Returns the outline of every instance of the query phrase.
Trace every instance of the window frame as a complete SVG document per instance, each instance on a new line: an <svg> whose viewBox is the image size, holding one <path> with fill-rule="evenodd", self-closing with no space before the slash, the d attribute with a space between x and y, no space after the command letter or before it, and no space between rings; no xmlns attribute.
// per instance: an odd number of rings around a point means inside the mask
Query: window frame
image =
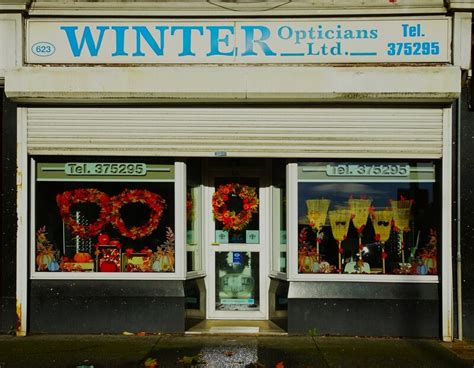
<svg viewBox="0 0 474 368"><path fill-rule="evenodd" d="M440 274L442 271L441 266L438 275L391 275L393 274L377 275L349 274L324 274L298 273L298 177L298 163L289 163L287 167L287 178L288 182L287 189L287 195L288 245L288 260L287 268L289 281L301 281L356 282L399 283L419 283L436 284L440 283ZM441 253L444 248L450 246L441 242ZM442 211L444 208L444 201L441 204ZM363 158L358 161L364 161Z"/></svg>
<svg viewBox="0 0 474 368"><path fill-rule="evenodd" d="M36 164L39 160L38 157L30 157L30 189L29 193L30 197L29 216L30 220L29 233L29 245L26 243L26 254L29 254L29 278L33 280L182 280L186 279L186 260L184 255L186 250L186 240L185 236L186 226L186 213L185 209L186 199L186 167L184 162L174 160L175 176L174 181L174 204L175 216L174 220L175 246L175 272L42 272L36 271L35 262L35 247L36 219L35 215L36 211ZM59 157L57 161L62 161Z"/></svg>
<svg viewBox="0 0 474 368"><path fill-rule="evenodd" d="M206 276L205 260L204 253L205 255L204 245L204 238L203 215L203 209L204 205L203 201L204 195L204 187L202 183L199 187L199 195L198 210L195 216L199 216L200 218L197 222L201 228L199 236L200 240L200 249L199 253L200 257L200 264L201 268L197 270L187 271L187 252L189 246L187 242L187 236L184 241L185 245L184 256L186 264L185 263L186 276L186 280L198 278ZM185 181L185 189L187 194L186 181ZM187 224L185 224L185 231L187 231Z"/></svg>

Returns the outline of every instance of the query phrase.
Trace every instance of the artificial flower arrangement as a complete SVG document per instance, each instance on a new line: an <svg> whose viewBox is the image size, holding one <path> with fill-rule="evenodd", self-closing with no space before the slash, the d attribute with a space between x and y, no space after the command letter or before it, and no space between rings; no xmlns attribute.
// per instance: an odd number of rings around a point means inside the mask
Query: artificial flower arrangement
<svg viewBox="0 0 474 368"><path fill-rule="evenodd" d="M212 196L212 207L215 220L221 222L224 230L231 230L242 231L250 223L253 213L257 213L259 201L257 197L256 188L237 183L221 184ZM230 197L239 197L242 201L242 210L237 213L235 211L228 209L227 202Z"/></svg>
<svg viewBox="0 0 474 368"><path fill-rule="evenodd" d="M174 252L175 244L175 237L174 233L170 227L166 227L166 237L164 242L160 245L158 245L156 251L154 251L146 246L137 252L132 248L127 248L123 255L123 261L124 263L122 268L124 272L174 272L175 260Z"/></svg>
<svg viewBox="0 0 474 368"><path fill-rule="evenodd" d="M429 239L428 242L420 254L421 261L425 267L428 274L437 274L437 256L438 236L437 231L433 229L430 229Z"/></svg>
<svg viewBox="0 0 474 368"><path fill-rule="evenodd" d="M58 257L59 259L59 251L55 249L54 245L47 239L46 225L38 229L36 233L36 257L35 259L38 272L39 271L59 271Z"/></svg>
<svg viewBox="0 0 474 368"><path fill-rule="evenodd" d="M437 258L438 236L436 229L431 228L429 231L428 240L424 246L420 251L416 252L417 253L410 263L401 263L399 268L394 269L392 273L399 274L426 275L438 275L437 262Z"/></svg>
<svg viewBox="0 0 474 368"><path fill-rule="evenodd" d="M309 238L308 228L301 229L298 241L298 273L319 273L342 272L341 255L345 253L341 243L347 236L350 221L357 231L359 244L359 256L357 262L352 262L355 266L354 271L349 272L368 273L370 268L362 258L362 251L365 247L362 243L362 233L366 227L368 219L370 217L375 232L374 239L376 243L380 244L382 250L380 255L382 263L381 273L385 273L385 262L389 255L385 245L393 233L396 238L398 254L402 261L392 272L396 274L437 274L437 239L435 230L430 231L431 242L418 254L418 266L413 262L405 262L405 249L404 232L410 231L411 207L415 201L401 196L398 201L390 200L391 209L377 210L371 206L371 200L365 198L357 199L349 198L349 208L329 211L330 223L334 238L338 247L339 267L331 266L326 262L322 261L319 246L323 239L321 235L323 225L322 220L318 223L308 216L310 229L317 227L318 231L313 245ZM348 211L349 215L344 215L344 220L335 217L334 212ZM341 235L337 230L339 224L345 224L345 228L341 225ZM410 256L410 261L414 260ZM416 244L415 249L419 246Z"/></svg>
<svg viewBox="0 0 474 368"><path fill-rule="evenodd" d="M152 259L153 251L146 246L137 252L132 248L127 248L123 254L123 259L122 272L152 272Z"/></svg>
<svg viewBox="0 0 474 368"><path fill-rule="evenodd" d="M82 238L93 237L98 235L104 225L109 222L109 220L111 209L110 205L111 201L110 197L105 193L93 188L80 188L64 192L56 196L56 200L62 220L66 224L73 234L80 236ZM95 203L100 209L99 216L96 221L87 225L83 225L77 222L73 217L71 213L72 206L81 203Z"/></svg>
<svg viewBox="0 0 474 368"><path fill-rule="evenodd" d="M165 201L161 196L148 190L134 189L130 190L126 189L123 192L112 198L111 206L110 221L119 231L122 236L135 240L151 235L155 231L158 226L166 206ZM151 211L149 220L144 225L127 228L121 216L120 211L121 208L128 203L141 203L148 206Z"/></svg>
<svg viewBox="0 0 474 368"><path fill-rule="evenodd" d="M325 261L321 261L321 258L316 246L311 245L308 239L308 230L304 227L300 232L298 238L299 238L298 261L298 273L334 273L338 271L337 266L331 265Z"/></svg>
<svg viewBox="0 0 474 368"><path fill-rule="evenodd" d="M60 270L64 272L79 272L94 271L94 260L91 254L86 252L79 251L71 258L66 256L62 256L60 262Z"/></svg>
<svg viewBox="0 0 474 368"><path fill-rule="evenodd" d="M116 227L122 236L135 240L148 236L154 232L158 226L166 206L165 200L160 195L147 190L137 189L126 189L118 195L111 197L95 188L79 188L56 195L56 200L62 220L68 227L74 235L78 235L82 238L89 238L97 236L105 225L109 222ZM146 205L150 208L150 218L144 225L128 228L122 219L120 211L122 207L129 203L140 203ZM72 217L71 210L72 206L81 203L95 203L100 209L98 218L95 222L85 225L80 224Z"/></svg>
<svg viewBox="0 0 474 368"><path fill-rule="evenodd" d="M152 253L150 262L151 262L152 271L157 272L174 272L175 260L175 255L174 251L175 247L175 236L173 231L170 227L166 227L166 238L163 244L159 245L156 251Z"/></svg>
<svg viewBox="0 0 474 368"><path fill-rule="evenodd" d="M98 239L98 244L96 245L96 249L95 253L96 257L96 266L98 272L119 272L121 264L121 250L122 246L119 240L111 240L107 234L101 234Z"/></svg>

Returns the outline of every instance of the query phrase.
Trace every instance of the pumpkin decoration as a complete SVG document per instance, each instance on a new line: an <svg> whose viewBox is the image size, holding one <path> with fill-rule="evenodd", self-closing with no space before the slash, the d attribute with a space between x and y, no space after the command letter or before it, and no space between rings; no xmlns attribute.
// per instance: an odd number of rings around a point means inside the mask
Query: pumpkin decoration
<svg viewBox="0 0 474 368"><path fill-rule="evenodd" d="M155 260L152 265L152 270L155 272L161 272L162 270L161 262L161 258L156 260Z"/></svg>
<svg viewBox="0 0 474 368"><path fill-rule="evenodd" d="M40 254L36 256L36 262L38 269L38 271L44 271L48 269L48 265L54 261L55 261L55 256L53 251L47 251L45 252Z"/></svg>
<svg viewBox="0 0 474 368"><path fill-rule="evenodd" d="M35 259L38 271L44 271L48 270L48 265L53 262L57 260L57 252L54 248L54 245L47 239L46 234L46 227L40 227L36 233L36 257Z"/></svg>
<svg viewBox="0 0 474 368"><path fill-rule="evenodd" d="M50 262L47 267L49 271L55 272L60 270L58 269L60 268L58 263L55 259L54 261Z"/></svg>
<svg viewBox="0 0 474 368"><path fill-rule="evenodd" d="M300 267L303 273L311 273L313 270L313 266L314 262L312 257L308 255L304 255L306 256L303 256L301 262Z"/></svg>
<svg viewBox="0 0 474 368"><path fill-rule="evenodd" d="M157 247L157 250L151 255L151 259L150 261L152 265L152 270L156 272L174 272L174 267L175 263L174 252L175 236L171 228L167 226L166 237L164 243Z"/></svg>
<svg viewBox="0 0 474 368"><path fill-rule="evenodd" d="M166 272L170 270L171 266L169 257L167 256L169 255L165 255L161 258L160 262L161 264L162 271Z"/></svg>
<svg viewBox="0 0 474 368"><path fill-rule="evenodd" d="M80 263L85 263L90 261L91 259L92 261L92 257L89 253L83 252L79 252L74 255L74 261Z"/></svg>
<svg viewBox="0 0 474 368"><path fill-rule="evenodd" d="M174 251L171 249L167 249L165 253L161 258L160 260L161 268L163 272L174 272Z"/></svg>
<svg viewBox="0 0 474 368"><path fill-rule="evenodd" d="M98 243L101 245L105 245L109 244L110 238L108 234L106 234L101 233L98 237Z"/></svg>

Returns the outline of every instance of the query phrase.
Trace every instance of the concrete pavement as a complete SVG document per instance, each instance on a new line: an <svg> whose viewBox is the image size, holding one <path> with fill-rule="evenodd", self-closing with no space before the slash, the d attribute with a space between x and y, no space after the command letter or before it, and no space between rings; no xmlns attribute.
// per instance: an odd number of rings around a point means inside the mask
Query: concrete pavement
<svg viewBox="0 0 474 368"><path fill-rule="evenodd" d="M159 335L136 336L108 335L37 335L24 337L0 336L0 368L25 367L79 367L83 368L130 367L150 368L163 367L255 367L263 368L304 367L381 367L385 368L396 367L428 367L433 368L474 367L474 344L468 343L445 344L437 340L417 339L353 338L345 337L277 336Z"/></svg>

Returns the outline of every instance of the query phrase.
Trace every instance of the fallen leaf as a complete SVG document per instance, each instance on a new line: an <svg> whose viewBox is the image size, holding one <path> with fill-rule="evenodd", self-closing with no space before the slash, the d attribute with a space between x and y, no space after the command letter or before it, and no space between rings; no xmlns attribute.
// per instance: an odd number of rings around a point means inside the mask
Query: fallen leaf
<svg viewBox="0 0 474 368"><path fill-rule="evenodd" d="M199 353L198 355L192 356L183 356L183 357L178 359L176 362L185 366L192 366L200 364L206 364L206 362L202 360L201 356Z"/></svg>
<svg viewBox="0 0 474 368"><path fill-rule="evenodd" d="M276 363L275 368L285 368L284 365L283 361Z"/></svg>
<svg viewBox="0 0 474 368"><path fill-rule="evenodd" d="M134 334L134 333L126 331L125 330L122 334L126 336L133 336Z"/></svg>
<svg viewBox="0 0 474 368"><path fill-rule="evenodd" d="M230 357L234 355L234 352L230 351L226 351L225 353L224 351L224 355L229 356Z"/></svg>
<svg viewBox="0 0 474 368"><path fill-rule="evenodd" d="M261 364L263 363L256 362L255 363L251 363L245 366L245 368L265 368L265 365Z"/></svg>
<svg viewBox="0 0 474 368"><path fill-rule="evenodd" d="M143 332L139 332L135 335L140 336L146 336L146 332L141 331Z"/></svg>
<svg viewBox="0 0 474 368"><path fill-rule="evenodd" d="M144 367L147 368L158 368L158 361L156 359L152 358L148 358L144 363Z"/></svg>

